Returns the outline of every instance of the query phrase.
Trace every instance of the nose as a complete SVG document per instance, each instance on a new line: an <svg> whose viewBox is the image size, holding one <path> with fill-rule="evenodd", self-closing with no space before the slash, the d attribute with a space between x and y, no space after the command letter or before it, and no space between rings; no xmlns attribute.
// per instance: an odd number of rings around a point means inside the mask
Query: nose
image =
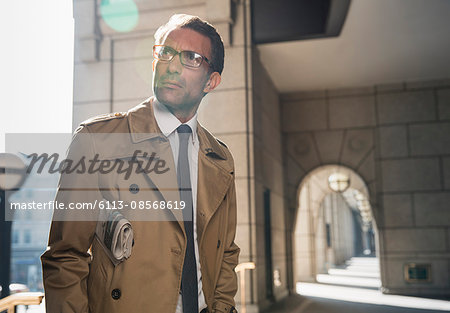
<svg viewBox="0 0 450 313"><path fill-rule="evenodd" d="M183 65L181 64L180 55L178 54L179 55L175 55L168 65L168 72L173 73L181 73L182 69L183 69Z"/></svg>

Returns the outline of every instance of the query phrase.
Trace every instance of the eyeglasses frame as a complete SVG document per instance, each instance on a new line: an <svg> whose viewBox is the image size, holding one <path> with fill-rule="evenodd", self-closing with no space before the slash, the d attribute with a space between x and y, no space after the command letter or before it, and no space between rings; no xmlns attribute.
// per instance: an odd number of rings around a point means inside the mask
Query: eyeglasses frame
<svg viewBox="0 0 450 313"><path fill-rule="evenodd" d="M208 58L197 52L190 50L186 50L178 51L175 49L167 45L154 45L153 48L153 56L156 60L169 63L178 55L179 55L180 59L180 63L185 67L194 69L196 68L200 68L203 62L203 59L207 63L209 67L214 68L212 64L209 60ZM184 52L190 52L195 53L201 56L202 58L202 62L198 67L194 67L186 65L182 62L181 55ZM176 52L170 60L162 60L157 57L156 48L157 47L168 47L172 49Z"/></svg>

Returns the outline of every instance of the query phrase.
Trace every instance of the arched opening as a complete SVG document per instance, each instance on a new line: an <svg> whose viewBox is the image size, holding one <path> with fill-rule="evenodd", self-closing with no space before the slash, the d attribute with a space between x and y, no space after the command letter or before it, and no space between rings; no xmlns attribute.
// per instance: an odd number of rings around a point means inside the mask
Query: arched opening
<svg viewBox="0 0 450 313"><path fill-rule="evenodd" d="M337 165L326 165L318 168L309 173L302 181L298 189L298 205L295 224L293 241L294 247L294 275L296 282L317 282L348 285L360 285L375 288L380 286L379 273L377 229L370 202L368 188L362 178L354 171L348 167ZM353 277L353 279L343 283L345 277Z"/></svg>

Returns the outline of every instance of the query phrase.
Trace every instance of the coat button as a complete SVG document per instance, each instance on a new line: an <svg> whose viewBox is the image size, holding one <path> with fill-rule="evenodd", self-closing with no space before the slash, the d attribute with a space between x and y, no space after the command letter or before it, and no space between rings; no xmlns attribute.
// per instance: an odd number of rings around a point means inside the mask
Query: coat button
<svg viewBox="0 0 450 313"><path fill-rule="evenodd" d="M129 188L129 191L133 194L137 194L139 191L139 186L136 184L131 184Z"/></svg>
<svg viewBox="0 0 450 313"><path fill-rule="evenodd" d="M114 300L118 300L121 296L121 292L120 289L113 289L111 295Z"/></svg>

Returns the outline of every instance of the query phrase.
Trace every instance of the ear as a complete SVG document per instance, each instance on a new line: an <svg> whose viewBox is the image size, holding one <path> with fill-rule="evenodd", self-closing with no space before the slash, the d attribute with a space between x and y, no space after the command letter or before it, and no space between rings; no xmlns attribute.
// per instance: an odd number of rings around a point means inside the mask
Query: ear
<svg viewBox="0 0 450 313"><path fill-rule="evenodd" d="M221 75L217 72L213 72L210 76L208 80L205 85L205 87L203 90L204 93L208 93L215 89L220 83L221 81Z"/></svg>
<svg viewBox="0 0 450 313"><path fill-rule="evenodd" d="M155 69L157 60L155 58L152 63L152 70L154 73Z"/></svg>

